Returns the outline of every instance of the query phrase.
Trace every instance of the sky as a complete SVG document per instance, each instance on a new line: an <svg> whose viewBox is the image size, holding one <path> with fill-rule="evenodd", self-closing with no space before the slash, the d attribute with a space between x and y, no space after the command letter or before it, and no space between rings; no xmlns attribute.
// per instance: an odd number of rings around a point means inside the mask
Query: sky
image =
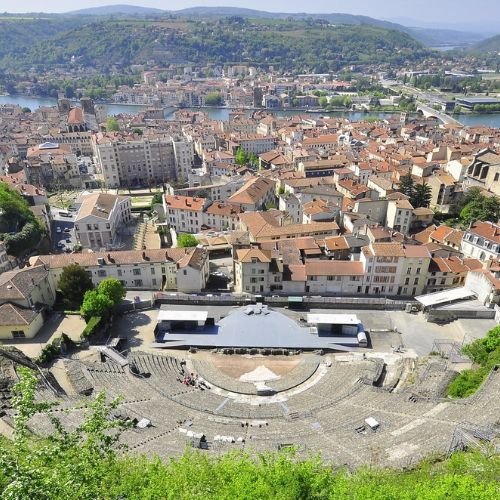
<svg viewBox="0 0 500 500"><path fill-rule="evenodd" d="M59 0L18 0L11 2L0 0L0 11L19 12L61 12L83 8L114 4L126 4L146 6L169 10L173 10L202 5L207 6L237 6L277 12L346 13L361 14L381 19L395 19L408 18L442 24L487 22L500 17L500 0L476 0L472 2L465 0L351 0L347 2L335 0L316 0L309 2L294 0L247 0L243 2L236 0L110 0L72 0L72 2L63 2Z"/></svg>

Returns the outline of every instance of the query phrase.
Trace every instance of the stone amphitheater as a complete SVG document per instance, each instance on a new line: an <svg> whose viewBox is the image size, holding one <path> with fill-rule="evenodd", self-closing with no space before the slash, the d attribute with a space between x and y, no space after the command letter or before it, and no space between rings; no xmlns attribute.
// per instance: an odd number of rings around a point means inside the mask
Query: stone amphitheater
<svg viewBox="0 0 500 500"><path fill-rule="evenodd" d="M424 361L395 354L370 357L359 353L321 356L310 354L291 356L230 356L212 353L154 353L133 351L128 354L126 366L96 357L64 360L66 384L49 384L50 377L40 383L39 398L60 403L53 409L63 424L71 428L83 418L82 403L98 391L105 391L109 397L122 396L122 401L113 417L144 423L125 431L122 438L129 452L166 457L179 455L190 445L209 453L218 453L230 450L245 450L252 453L294 447L303 455L320 453L325 460L353 468L366 464L373 464L403 468L434 452L444 453L469 447L499 447L500 415L500 371L492 371L480 390L473 397L457 402L443 397L447 384L455 375L439 357ZM46 415L37 415L29 422L33 432L48 434L54 429ZM12 423L12 410L4 403L2 424ZM373 418L379 426L374 429L366 422ZM3 387L3 399L8 402L8 389Z"/></svg>

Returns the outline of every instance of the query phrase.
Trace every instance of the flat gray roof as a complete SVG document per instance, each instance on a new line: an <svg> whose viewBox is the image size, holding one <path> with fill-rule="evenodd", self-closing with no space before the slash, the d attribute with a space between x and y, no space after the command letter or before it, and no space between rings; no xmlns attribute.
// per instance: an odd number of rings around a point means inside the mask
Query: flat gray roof
<svg viewBox="0 0 500 500"><path fill-rule="evenodd" d="M241 307L232 311L215 325L206 327L199 327L193 331L176 331L164 333L152 347L160 348L212 347L227 348L279 348L290 349L351 351L353 347L359 347L357 336L338 336L334 337L320 336L309 327L303 326L287 316L271 309L265 314L245 314L246 307Z"/></svg>
<svg viewBox="0 0 500 500"><path fill-rule="evenodd" d="M183 310L161 309L158 314L157 321L206 321L208 315L208 311L193 310L191 311Z"/></svg>
<svg viewBox="0 0 500 500"><path fill-rule="evenodd" d="M416 300L426 307L435 306L452 302L476 297L475 293L464 287L456 288L448 290L433 293L415 297L415 301Z"/></svg>
<svg viewBox="0 0 500 500"><path fill-rule="evenodd" d="M358 325L360 322L356 315L344 314L307 314L307 324L319 324L342 325Z"/></svg>

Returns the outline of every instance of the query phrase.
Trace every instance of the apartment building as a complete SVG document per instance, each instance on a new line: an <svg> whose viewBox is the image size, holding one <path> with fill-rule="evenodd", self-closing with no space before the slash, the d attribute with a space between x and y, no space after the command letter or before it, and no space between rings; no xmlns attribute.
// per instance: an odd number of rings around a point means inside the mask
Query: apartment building
<svg viewBox="0 0 500 500"><path fill-rule="evenodd" d="M176 232L195 233L199 233L202 229L205 219L204 210L212 203L207 199L194 197L174 195L165 195L163 205L165 215L169 224Z"/></svg>
<svg viewBox="0 0 500 500"><path fill-rule="evenodd" d="M172 179L187 178L191 171L194 160L193 144L187 140L173 137L168 135L152 137L147 136L127 135L118 133L108 134L99 133L92 137L92 147L94 157L102 173L102 177L106 186L114 188L125 186L130 187L164 183Z"/></svg>
<svg viewBox="0 0 500 500"><path fill-rule="evenodd" d="M430 208L445 213L453 213L458 205L463 195L463 191L461 185L449 174L443 172L439 172L427 178L427 182L431 188L431 193Z"/></svg>
<svg viewBox="0 0 500 500"><path fill-rule="evenodd" d="M263 177L252 177L235 193L227 199L228 203L239 205L243 211L255 211L263 209L270 203L274 203L276 199L275 194L275 183L273 180Z"/></svg>
<svg viewBox="0 0 500 500"><path fill-rule="evenodd" d="M387 207L387 216L386 225L391 229L405 234L409 234L412 222L412 217L414 208L408 200L404 199L390 200Z"/></svg>
<svg viewBox="0 0 500 500"><path fill-rule="evenodd" d="M48 255L37 256L30 259L31 265L43 265L49 272L52 286L56 287L64 268L71 264L77 264L84 268L92 279L94 286L98 285L101 281L107 278L116 278L128 289L137 290L176 290L182 292L198 292L204 289L209 276L209 262L208 253L199 247L195 248L176 248L135 251L125 251Z"/></svg>
<svg viewBox="0 0 500 500"><path fill-rule="evenodd" d="M405 253L403 247L400 243L372 243L368 246L362 248L360 259L365 271L365 276L363 284L363 290L365 294L374 295L397 295L403 270Z"/></svg>
<svg viewBox="0 0 500 500"><path fill-rule="evenodd" d="M64 145L50 142L46 142L37 146L30 147L27 152L27 163L25 169L28 183L37 186L65 186L77 188L82 188L82 181L76 156L68 145Z"/></svg>
<svg viewBox="0 0 500 500"><path fill-rule="evenodd" d="M316 261L307 261L304 265L304 269L306 277L305 288L305 293L324 295L334 294L350 296L362 293L364 270L362 262L346 261L320 260Z"/></svg>
<svg viewBox="0 0 500 500"><path fill-rule="evenodd" d="M28 266L20 270L13 270L0 274L0 340L31 338L35 336L43 325L43 309L54 306L56 295L56 291L50 280L48 270L43 266L32 267Z"/></svg>
<svg viewBox="0 0 500 500"><path fill-rule="evenodd" d="M500 256L500 225L490 222L484 221L477 221L466 231L461 244L461 251L465 257L476 258L482 261L486 261L492 259L498 259Z"/></svg>
<svg viewBox="0 0 500 500"><path fill-rule="evenodd" d="M248 231L251 242L255 242L278 241L313 236L318 237L333 236L337 235L339 231L339 225L335 222L315 222L308 224L295 224L281 225L272 213L268 212L251 212L240 214L240 229L244 231Z"/></svg>
<svg viewBox="0 0 500 500"><path fill-rule="evenodd" d="M106 193L96 193L84 197L79 210L75 218L75 232L76 238L84 248L95 249L99 249L104 248L111 249L116 242L119 233L123 226L132 220L131 209L131 198L126 196L119 196Z"/></svg>
<svg viewBox="0 0 500 500"><path fill-rule="evenodd" d="M470 271L477 271L482 269L482 263L476 259L462 259L457 256L453 256L448 258L438 257L432 258L429 267L427 275L427 281L425 289L426 293L431 293L445 290L451 288L459 287L464 285L467 276Z"/></svg>
<svg viewBox="0 0 500 500"><path fill-rule="evenodd" d="M279 203L278 207L280 211L287 213L291 222L295 224L301 224L303 217L302 205L301 200L298 199L296 195L292 194L284 194L279 197Z"/></svg>
<svg viewBox="0 0 500 500"><path fill-rule="evenodd" d="M427 284L427 275L431 260L431 255L427 247L412 245L403 246L404 252L404 257L401 279L398 290L398 295L409 296L414 297L423 294Z"/></svg>
<svg viewBox="0 0 500 500"><path fill-rule="evenodd" d="M241 209L236 205L220 202L215 202L206 208L204 215L204 225L210 228L218 231L233 230L237 229L239 222L239 214L241 213Z"/></svg>
<svg viewBox="0 0 500 500"><path fill-rule="evenodd" d="M276 138L272 136L264 136L257 134L243 135L231 134L231 140L234 144L233 153L239 148L247 154L251 153L257 155L273 150L276 145Z"/></svg>
<svg viewBox="0 0 500 500"><path fill-rule="evenodd" d="M233 262L234 266L234 287L236 293L268 293L282 289L282 265L280 270L279 264L272 256L271 250L264 250L254 247L252 248L236 250Z"/></svg>

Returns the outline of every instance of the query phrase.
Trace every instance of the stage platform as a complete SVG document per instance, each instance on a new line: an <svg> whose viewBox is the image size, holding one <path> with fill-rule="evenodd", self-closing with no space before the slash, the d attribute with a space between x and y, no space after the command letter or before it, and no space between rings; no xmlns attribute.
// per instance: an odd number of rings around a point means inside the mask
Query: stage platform
<svg viewBox="0 0 500 500"><path fill-rule="evenodd" d="M345 335L339 336L318 336L317 329L304 322L299 322L275 310L257 306L246 306L234 310L218 321L215 317L214 325L200 326L187 330L159 331L152 347L167 349L185 349L190 347L207 348L245 348L307 350L343 351L350 351L359 345L357 337ZM166 315L160 311L161 318ZM193 309L193 313L202 309Z"/></svg>

